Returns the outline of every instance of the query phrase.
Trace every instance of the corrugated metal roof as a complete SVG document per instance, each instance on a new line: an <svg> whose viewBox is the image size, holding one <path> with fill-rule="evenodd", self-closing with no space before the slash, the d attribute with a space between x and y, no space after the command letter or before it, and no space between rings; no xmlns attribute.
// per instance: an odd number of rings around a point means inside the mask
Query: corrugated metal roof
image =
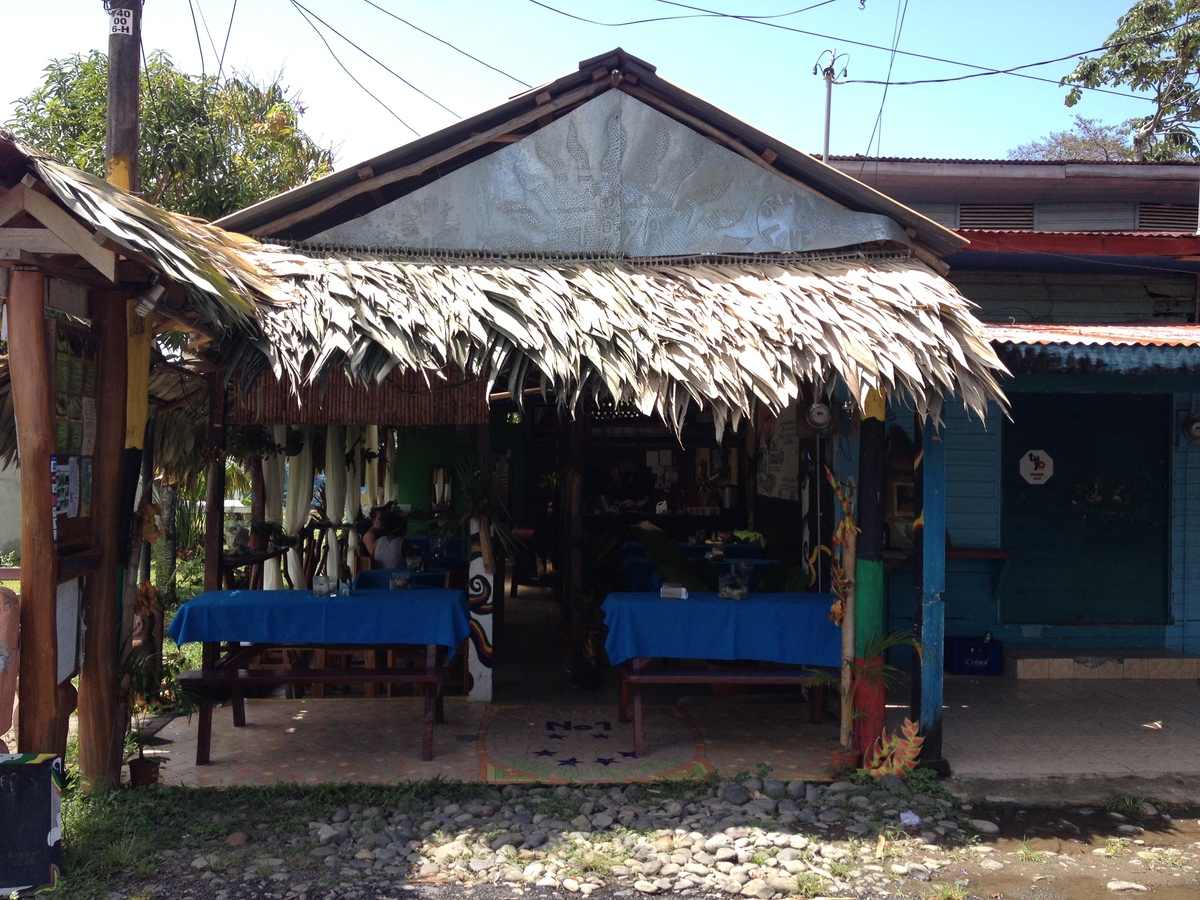
<svg viewBox="0 0 1200 900"><path fill-rule="evenodd" d="M1081 165L1139 167L1143 168L1171 166L1188 167L1197 167L1200 162L1191 160L1149 161L1107 160L1080 159L1074 160L1024 160L981 158L939 158L917 157L873 157L858 155L830 155L830 162L858 162L948 164L978 165L982 164L1020 167L1081 166Z"/></svg>
<svg viewBox="0 0 1200 900"><path fill-rule="evenodd" d="M1065 344L1101 346L1133 346L1200 347L1200 324L1141 325L1086 324L1082 325L1013 324L1003 325L985 323L985 333L993 343L1024 345L1042 345Z"/></svg>

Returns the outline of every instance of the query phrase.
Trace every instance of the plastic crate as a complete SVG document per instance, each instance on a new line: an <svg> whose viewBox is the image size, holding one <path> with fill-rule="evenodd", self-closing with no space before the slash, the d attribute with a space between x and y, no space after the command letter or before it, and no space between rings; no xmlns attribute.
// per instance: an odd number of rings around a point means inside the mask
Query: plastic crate
<svg viewBox="0 0 1200 900"><path fill-rule="evenodd" d="M981 675L1003 675L1003 642L995 639L987 640L979 635L968 637L946 637L944 670L952 674Z"/></svg>

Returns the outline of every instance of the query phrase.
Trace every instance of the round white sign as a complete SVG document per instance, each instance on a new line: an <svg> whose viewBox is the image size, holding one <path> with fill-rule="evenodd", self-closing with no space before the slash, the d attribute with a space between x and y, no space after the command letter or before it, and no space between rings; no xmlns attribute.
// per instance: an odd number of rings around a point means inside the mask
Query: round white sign
<svg viewBox="0 0 1200 900"><path fill-rule="evenodd" d="M1022 455L1019 465L1020 476L1030 484L1043 484L1052 477L1054 471L1052 458L1043 450L1038 449L1028 451Z"/></svg>

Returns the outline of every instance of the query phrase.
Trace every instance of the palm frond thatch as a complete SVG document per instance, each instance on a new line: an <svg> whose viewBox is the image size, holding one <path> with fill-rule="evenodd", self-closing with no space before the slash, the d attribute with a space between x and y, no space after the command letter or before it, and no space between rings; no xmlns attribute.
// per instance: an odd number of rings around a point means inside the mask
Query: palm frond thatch
<svg viewBox="0 0 1200 900"><path fill-rule="evenodd" d="M1003 399L995 376L1005 371L970 310L973 305L925 265L904 254L685 260L399 258L347 252L317 256L266 247L252 254L259 266L272 272L297 302L259 310L263 339L226 348L239 364L268 362L277 376L296 384L313 382L337 365L361 383L378 382L395 366L431 373L450 365L501 390L519 387L525 373L536 370L562 407L569 411L583 398L629 403L679 429L691 403L712 409L718 430L750 412L756 400L777 411L796 398L802 384L844 384L860 403L872 388L909 397L919 415L938 417L943 397L957 393L970 409L981 412L989 399Z"/></svg>

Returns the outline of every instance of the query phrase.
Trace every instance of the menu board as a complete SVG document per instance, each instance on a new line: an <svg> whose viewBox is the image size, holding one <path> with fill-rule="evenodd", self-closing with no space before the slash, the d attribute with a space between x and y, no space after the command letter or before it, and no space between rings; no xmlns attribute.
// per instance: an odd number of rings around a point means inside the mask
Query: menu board
<svg viewBox="0 0 1200 900"><path fill-rule="evenodd" d="M60 519L80 519L90 516L92 503L92 475L97 423L97 400L99 365L99 343L86 329L51 318L48 323L53 354L55 450L53 472L55 531L63 524Z"/></svg>

